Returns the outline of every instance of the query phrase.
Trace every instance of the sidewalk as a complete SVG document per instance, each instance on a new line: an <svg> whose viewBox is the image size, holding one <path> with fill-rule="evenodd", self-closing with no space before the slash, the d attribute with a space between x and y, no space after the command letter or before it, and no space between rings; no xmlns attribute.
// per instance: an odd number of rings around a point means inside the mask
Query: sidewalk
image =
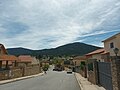
<svg viewBox="0 0 120 90"><path fill-rule="evenodd" d="M76 78L80 86L81 90L107 90L102 87L97 86L99 85L95 85L89 82L86 78L82 77L79 73L75 73Z"/></svg>
<svg viewBox="0 0 120 90"><path fill-rule="evenodd" d="M0 85L8 83L17 81L26 79L31 78L45 74L43 73L39 73L39 74L28 76L16 78L7 80L4 80L0 81Z"/></svg>

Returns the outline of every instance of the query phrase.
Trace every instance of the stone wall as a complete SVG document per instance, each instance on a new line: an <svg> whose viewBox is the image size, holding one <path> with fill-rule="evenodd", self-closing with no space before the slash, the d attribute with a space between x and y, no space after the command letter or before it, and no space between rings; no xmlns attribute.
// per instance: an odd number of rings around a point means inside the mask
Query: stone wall
<svg viewBox="0 0 120 90"><path fill-rule="evenodd" d="M82 70L80 70L80 74L84 77L85 77L85 72Z"/></svg>
<svg viewBox="0 0 120 90"><path fill-rule="evenodd" d="M88 81L89 81L94 84L96 84L96 79L95 72L93 71L88 71Z"/></svg>
<svg viewBox="0 0 120 90"><path fill-rule="evenodd" d="M80 73L83 77L87 78L87 70L85 66L83 70L81 68Z"/></svg>
<svg viewBox="0 0 120 90"><path fill-rule="evenodd" d="M9 77L12 78L16 78L24 76L23 75L23 69L19 68L12 68L10 72L9 70Z"/></svg>
<svg viewBox="0 0 120 90"><path fill-rule="evenodd" d="M40 72L41 72L39 65L33 65L26 67L24 70L24 76L27 76L37 74Z"/></svg>
<svg viewBox="0 0 120 90"><path fill-rule="evenodd" d="M117 57L111 57L112 64L111 65L112 79L113 86L113 90L120 90L120 57L116 58Z"/></svg>
<svg viewBox="0 0 120 90"><path fill-rule="evenodd" d="M94 60L92 61L93 66L92 67L94 68L92 70L89 70L87 69L87 73L88 74L87 77L90 82L94 84L97 84L97 66L96 66L96 61ZM87 67L88 68L88 67Z"/></svg>
<svg viewBox="0 0 120 90"><path fill-rule="evenodd" d="M9 79L9 71L7 70L3 70L5 71L0 71L0 80L4 80Z"/></svg>
<svg viewBox="0 0 120 90"><path fill-rule="evenodd" d="M14 78L18 78L19 77L32 75L37 74L41 72L41 67L38 65L32 65L30 66L24 67L20 67L12 68L9 70L4 70L0 71L0 80L4 80Z"/></svg>

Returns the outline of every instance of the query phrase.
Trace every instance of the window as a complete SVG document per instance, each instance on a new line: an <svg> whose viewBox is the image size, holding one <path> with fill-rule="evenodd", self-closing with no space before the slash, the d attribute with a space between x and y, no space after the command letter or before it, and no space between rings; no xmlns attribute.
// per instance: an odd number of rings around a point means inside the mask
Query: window
<svg viewBox="0 0 120 90"><path fill-rule="evenodd" d="M110 48L114 48L114 43L112 43L114 42L110 43Z"/></svg>

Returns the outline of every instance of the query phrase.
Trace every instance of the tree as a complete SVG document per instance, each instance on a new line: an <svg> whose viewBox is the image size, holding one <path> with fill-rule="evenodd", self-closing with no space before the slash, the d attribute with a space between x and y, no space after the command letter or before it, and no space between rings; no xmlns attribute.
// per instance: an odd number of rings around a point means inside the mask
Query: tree
<svg viewBox="0 0 120 90"><path fill-rule="evenodd" d="M36 59L41 60L42 58L43 57L39 54L40 55L36 55Z"/></svg>
<svg viewBox="0 0 120 90"><path fill-rule="evenodd" d="M50 65L46 64L41 68L45 71L47 71L49 67L49 66Z"/></svg>

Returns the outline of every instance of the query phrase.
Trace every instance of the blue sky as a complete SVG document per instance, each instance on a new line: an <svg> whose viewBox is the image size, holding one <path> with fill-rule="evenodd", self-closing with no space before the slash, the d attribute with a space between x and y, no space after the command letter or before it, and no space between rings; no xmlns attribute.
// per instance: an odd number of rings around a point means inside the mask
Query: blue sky
<svg viewBox="0 0 120 90"><path fill-rule="evenodd" d="M103 46L102 41L107 38L119 32L120 32L120 0L0 0L0 43L4 44L7 48L18 47L23 47L33 49L37 49L52 48L60 46L69 43L77 42L81 42L98 46Z"/></svg>

